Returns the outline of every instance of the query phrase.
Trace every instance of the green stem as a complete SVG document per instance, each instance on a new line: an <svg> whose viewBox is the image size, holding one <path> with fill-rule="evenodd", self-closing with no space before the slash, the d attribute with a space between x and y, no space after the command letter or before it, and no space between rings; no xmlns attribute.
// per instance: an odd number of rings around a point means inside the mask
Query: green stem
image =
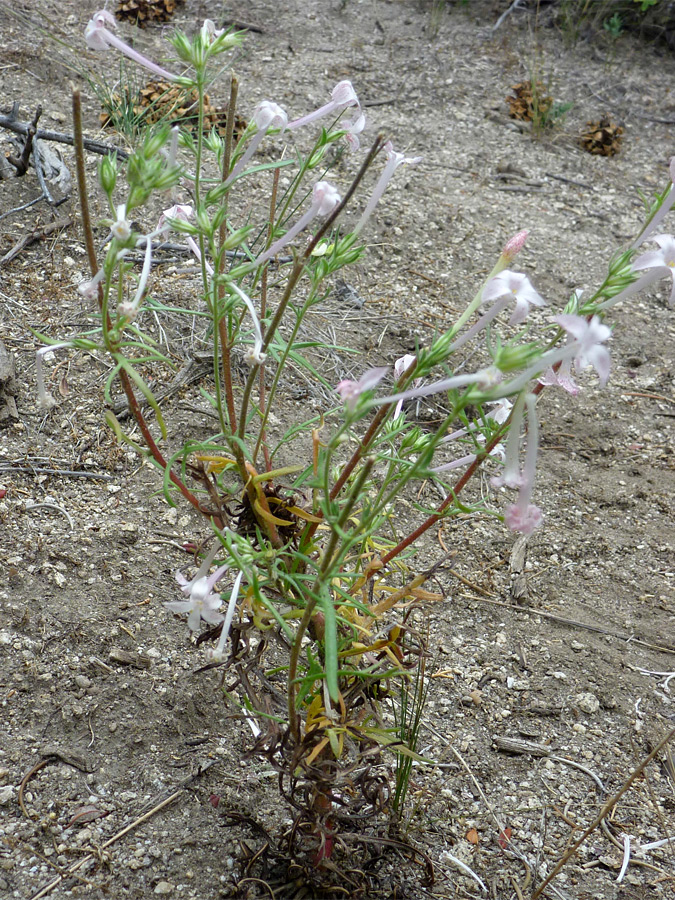
<svg viewBox="0 0 675 900"><path fill-rule="evenodd" d="M290 654L288 680L288 711L290 732L296 742L300 739L296 703L296 682L300 651L303 639L317 605L319 597L327 576L332 569L333 557L345 525L348 519L374 464L375 460L371 458L366 460L336 523L336 527L332 528L330 538L323 557L320 569L302 618L299 624Z"/></svg>

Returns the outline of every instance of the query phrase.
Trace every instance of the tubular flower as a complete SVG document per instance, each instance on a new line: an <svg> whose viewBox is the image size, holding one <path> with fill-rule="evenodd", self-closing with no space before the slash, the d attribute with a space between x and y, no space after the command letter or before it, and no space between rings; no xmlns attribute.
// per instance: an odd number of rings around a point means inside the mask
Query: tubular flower
<svg viewBox="0 0 675 900"><path fill-rule="evenodd" d="M516 305L509 321L511 325L520 324L527 317L531 305L542 306L546 305L544 299L535 291L528 278L523 274L514 272L507 269L490 279L483 291L482 299L484 303L504 297L515 298Z"/></svg>
<svg viewBox="0 0 675 900"><path fill-rule="evenodd" d="M126 204L121 204L117 206L116 215L116 220L111 227L111 232L114 238L121 243L128 241L132 232L131 226L126 217Z"/></svg>
<svg viewBox="0 0 675 900"><path fill-rule="evenodd" d="M162 212L158 222L158 231L166 231L173 227L169 220L174 219L185 222L189 222L193 215L193 211L192 206L177 204ZM202 257L199 247L191 235L186 235L186 242L190 250L200 264ZM205 266L209 276L213 275L213 268L206 260Z"/></svg>
<svg viewBox="0 0 675 900"><path fill-rule="evenodd" d="M534 485L538 447L538 425L536 413L536 399L533 394L521 395L514 406L512 424L507 441L504 476L500 479L493 479L493 484L505 484L512 487L518 485L519 493L516 503L509 506L505 512L505 522L511 530L529 534L542 524L543 518L541 510L530 502ZM525 406L527 406L527 445L522 473L518 473L518 454L520 442L520 433Z"/></svg>
<svg viewBox="0 0 675 900"><path fill-rule="evenodd" d="M236 604L243 574L240 570L237 576L231 592L218 644L215 648L207 650L207 656L211 661L218 662L222 662L224 658L224 651L227 640L236 608Z"/></svg>
<svg viewBox="0 0 675 900"><path fill-rule="evenodd" d="M572 358L561 361L558 370L551 367L539 378L539 383L546 386L556 386L561 388L573 396L577 396L579 392L579 388L572 376L571 371Z"/></svg>
<svg viewBox="0 0 675 900"><path fill-rule="evenodd" d="M501 378L501 373L492 366L473 374L452 376L422 387L414 387L405 391L372 401L372 405L379 406L390 403L398 403L410 399L415 399L470 385L476 385L482 390L487 390L497 385Z"/></svg>
<svg viewBox="0 0 675 900"><path fill-rule="evenodd" d="M610 356L608 351L603 345L611 335L611 329L602 323L598 316L593 316L589 322L583 317L572 315L561 315L553 318L567 333L571 339L563 350L568 350L568 358L573 358L576 371L592 366L596 371L600 380L601 386L605 385L609 376L610 366Z"/></svg>
<svg viewBox="0 0 675 900"><path fill-rule="evenodd" d="M401 378L401 377L416 360L416 356L409 354L405 354L405 355L397 359L394 364L394 375L397 380ZM402 411L403 401L399 401L396 406L393 416L393 418L397 418ZM414 379L413 383L413 387L418 386L422 379Z"/></svg>
<svg viewBox="0 0 675 900"><path fill-rule="evenodd" d="M319 181L314 185L311 206L294 226L284 235L280 238L255 260L254 265L258 266L272 258L317 216L328 216L340 202L340 196L335 188L327 182Z"/></svg>
<svg viewBox="0 0 675 900"><path fill-rule="evenodd" d="M206 556L194 578L189 581L178 571L175 576L183 592L189 599L181 601L173 601L163 604L169 609L178 613L188 613L188 626L191 631L198 630L201 618L210 624L217 624L223 620L223 615L217 611L223 601L220 594L213 592L214 586L224 575L228 568L227 565L220 566L211 576L207 574L220 548L218 543L213 550Z"/></svg>
<svg viewBox="0 0 675 900"><path fill-rule="evenodd" d="M56 405L56 401L50 392L46 391L43 372L43 359L47 354L57 350L72 347L72 343L66 342L63 343L53 344L40 348L36 353L36 380L38 395L38 408L42 411L48 411Z"/></svg>
<svg viewBox="0 0 675 900"><path fill-rule="evenodd" d="M255 340L253 348L249 348L246 352L244 358L247 363L252 366L257 365L261 365L267 357L267 354L262 351L263 345L263 337L260 322L253 304L250 298L235 284L231 282L228 286L239 298L243 300L252 318L255 335Z"/></svg>
<svg viewBox="0 0 675 900"><path fill-rule="evenodd" d="M179 78L160 66L134 49L115 35L110 29L116 27L115 17L105 10L95 13L85 28L85 41L92 50L105 50L111 46L133 61L143 66L162 78L175 82Z"/></svg>
<svg viewBox="0 0 675 900"><path fill-rule="evenodd" d="M671 294L669 302L671 306L675 303L675 240L671 235L661 234L650 238L659 245L659 251L649 251L638 257L632 265L634 270L649 270L653 281L668 274L673 280Z"/></svg>
<svg viewBox="0 0 675 900"><path fill-rule="evenodd" d="M280 129L282 133L288 125L288 118L286 113L278 104L265 100L258 105L254 113L253 118L257 130L241 158L239 159L226 180L226 185L239 175L257 150L267 132L271 128Z"/></svg>
<svg viewBox="0 0 675 900"><path fill-rule="evenodd" d="M350 81L345 80L340 82L332 89L330 101L314 111L289 123L287 128L294 130L328 115L337 115L349 107L355 106L361 116L361 107L356 93Z"/></svg>
<svg viewBox="0 0 675 900"><path fill-rule="evenodd" d="M358 381L347 379L340 381L336 387L336 390L340 395L345 404L346 408L351 411L355 408L361 395L366 391L372 390L385 376L388 371L388 367L375 367L366 371Z"/></svg>
<svg viewBox="0 0 675 900"><path fill-rule="evenodd" d="M393 146L391 142L387 142L384 146L387 156L387 162L383 171L369 199L365 209L353 232L355 237L361 232L374 210L396 170L402 164L418 164L422 159L422 157L405 157L404 154L394 151Z"/></svg>

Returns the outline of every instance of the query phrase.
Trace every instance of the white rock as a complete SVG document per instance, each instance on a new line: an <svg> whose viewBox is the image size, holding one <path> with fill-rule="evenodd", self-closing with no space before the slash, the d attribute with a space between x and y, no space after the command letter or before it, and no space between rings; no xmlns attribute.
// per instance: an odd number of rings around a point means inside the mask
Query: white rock
<svg viewBox="0 0 675 900"><path fill-rule="evenodd" d="M591 715L598 711L600 704L598 698L593 693L585 692L577 695L575 699L576 704L582 712Z"/></svg>

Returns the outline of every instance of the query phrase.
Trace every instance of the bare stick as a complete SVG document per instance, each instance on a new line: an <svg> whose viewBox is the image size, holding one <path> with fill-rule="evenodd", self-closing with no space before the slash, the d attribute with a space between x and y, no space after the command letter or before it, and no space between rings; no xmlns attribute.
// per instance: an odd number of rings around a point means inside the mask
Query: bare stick
<svg viewBox="0 0 675 900"><path fill-rule="evenodd" d="M89 151L103 155L116 154L121 160L126 160L130 154L121 148L110 146L104 143L83 137L83 146ZM10 115L0 115L0 127L18 134L27 135L31 126L25 123L19 122L16 117L16 112L14 109ZM76 144L74 135L40 129L34 132L34 139L63 143L73 146Z"/></svg>
<svg viewBox="0 0 675 900"><path fill-rule="evenodd" d="M100 846L100 850L106 849L121 838L170 804L181 795L183 787L194 781L207 771L213 765L219 761L214 760L200 768L196 774L188 777L179 784L177 789L163 799L146 812L128 824ZM74 863L63 872L30 898L30 900L38 900L49 893L69 876L73 875L87 863L95 859L95 853L91 853ZM33 770L28 774L35 774Z"/></svg>
<svg viewBox="0 0 675 900"><path fill-rule="evenodd" d="M40 229L37 229L30 234L20 239L0 260L0 266L9 262L17 256L27 247L34 242L49 236L56 231L67 228L75 221L71 218L66 219L60 219Z"/></svg>
<svg viewBox="0 0 675 900"><path fill-rule="evenodd" d="M16 157L11 154L7 156L7 161L14 166L19 177L25 175L28 169L30 156L33 147L33 143L37 128L37 124L42 112L42 107L38 104L34 118L31 124L27 126L26 138L22 152L20 157Z"/></svg>
<svg viewBox="0 0 675 900"><path fill-rule="evenodd" d="M672 728L666 735L634 771L616 794L607 800L592 823L581 836L578 841L567 850L546 878L532 894L532 900L536 900L565 864L576 852L590 834L594 831L632 785L637 778L650 763L675 735L675 728Z"/></svg>

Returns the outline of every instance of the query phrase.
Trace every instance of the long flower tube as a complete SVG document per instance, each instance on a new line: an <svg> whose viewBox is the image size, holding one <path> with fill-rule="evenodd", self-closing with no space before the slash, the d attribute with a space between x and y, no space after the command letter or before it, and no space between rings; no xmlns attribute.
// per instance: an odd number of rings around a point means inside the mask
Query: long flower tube
<svg viewBox="0 0 675 900"><path fill-rule="evenodd" d="M207 652L207 656L211 661L220 662L224 659L224 653L235 611L243 573L240 571L237 575L230 596L219 640L217 646Z"/></svg>
<svg viewBox="0 0 675 900"><path fill-rule="evenodd" d="M285 234L274 243L254 261L254 267L258 266L272 258L300 232L317 216L328 216L340 202L340 196L335 188L327 182L319 181L314 186L311 206L294 226Z"/></svg>
<svg viewBox="0 0 675 900"><path fill-rule="evenodd" d="M85 29L85 41L90 48L96 50L105 50L111 46L133 61L149 70L160 77L173 82L178 81L179 77L160 66L147 57L141 54L119 38L107 26L116 27L115 17L105 10L101 10L94 14Z"/></svg>
<svg viewBox="0 0 675 900"><path fill-rule="evenodd" d="M43 370L43 358L47 353L62 349L69 348L73 346L71 342L63 342L61 343L53 344L40 348L36 353L36 381L38 396L38 408L42 411L48 411L56 405L56 401L52 395L46 390L44 381Z"/></svg>
<svg viewBox="0 0 675 900"><path fill-rule="evenodd" d="M422 159L422 157L407 157L403 154L395 151L391 142L387 142L383 147L387 153L387 162L383 171L367 203L366 207L353 232L353 236L357 236L362 231L384 193L389 182L393 176L397 168L402 164L418 164Z"/></svg>
<svg viewBox="0 0 675 900"><path fill-rule="evenodd" d="M536 397L532 394L527 394L525 401L527 408L527 421L528 425L526 454L523 469L519 479L520 483L518 500L505 511L505 522L510 529L525 534L530 534L541 525L543 518L541 510L530 502L532 494L536 472L536 466L538 450L538 425L536 411Z"/></svg>
<svg viewBox="0 0 675 900"><path fill-rule="evenodd" d="M250 365L260 365L265 361L267 354L262 352L263 342L263 337L260 322L254 306L250 298L234 282L229 282L228 286L245 304L251 316L256 337L253 348L249 348L245 354L245 361Z"/></svg>
<svg viewBox="0 0 675 900"><path fill-rule="evenodd" d="M444 391L475 384L481 384L485 386L491 386L494 382L494 376L491 370L486 369L476 373L451 377L425 386L412 388L403 392L381 398L375 398L369 405L374 406L381 406L386 404L402 402L409 399L416 399Z"/></svg>
<svg viewBox="0 0 675 900"><path fill-rule="evenodd" d="M145 236L145 249L143 266L135 294L132 301L125 301L119 304L117 308L117 313L133 321L136 317L146 291L148 280L152 265L152 243L154 239L164 234L170 227L167 223L155 231Z"/></svg>
<svg viewBox="0 0 675 900"><path fill-rule="evenodd" d="M289 130L295 130L321 118L332 114L336 115L352 106L357 107L360 116L360 103L351 81L345 80L340 82L332 89L330 101L307 115L288 123Z"/></svg>
<svg viewBox="0 0 675 900"><path fill-rule="evenodd" d="M573 361L577 373L591 365L596 370L602 387L606 384L610 369L610 356L608 351L603 345L611 335L611 329L603 324L598 316L593 316L588 322L584 317L573 315L554 316L554 321L567 331L569 338L565 345L545 353L530 367L510 381L503 384L501 395L508 396L521 391L534 378L566 361Z"/></svg>
<svg viewBox="0 0 675 900"><path fill-rule="evenodd" d="M278 128L282 133L288 124L288 118L286 113L280 106L270 101L262 101L255 110L253 118L257 131L250 141L244 153L237 162L224 183L228 184L240 174L253 156L270 128Z"/></svg>

